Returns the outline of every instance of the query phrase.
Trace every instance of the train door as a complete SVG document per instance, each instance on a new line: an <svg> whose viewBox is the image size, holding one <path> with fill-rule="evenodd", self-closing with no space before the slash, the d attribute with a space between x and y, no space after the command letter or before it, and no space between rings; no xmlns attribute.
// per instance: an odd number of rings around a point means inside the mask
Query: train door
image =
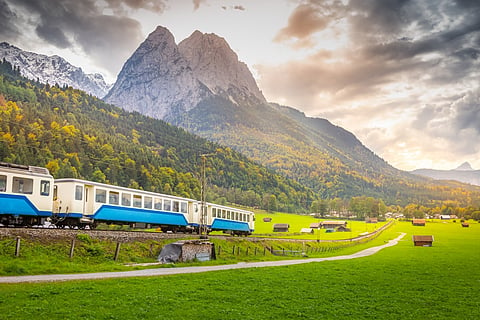
<svg viewBox="0 0 480 320"><path fill-rule="evenodd" d="M94 199L95 201L94 192L94 187L91 185L85 185L84 188L85 199L84 200L84 214L87 215L93 215L94 213Z"/></svg>

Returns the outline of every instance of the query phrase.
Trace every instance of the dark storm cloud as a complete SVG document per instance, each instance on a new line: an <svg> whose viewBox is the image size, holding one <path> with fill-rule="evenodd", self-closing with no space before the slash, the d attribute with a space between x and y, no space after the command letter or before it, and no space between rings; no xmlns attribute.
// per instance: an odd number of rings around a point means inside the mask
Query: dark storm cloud
<svg viewBox="0 0 480 320"><path fill-rule="evenodd" d="M165 5L165 1L151 0L106 0L102 2L91 0L60 0L56 1L46 0L7 0L12 11L16 10L23 18L28 17L27 22L35 31L37 36L48 43L59 48L73 48L74 44L79 47L96 61L98 65L116 73L120 66L128 57L142 39L141 26L139 22L128 17L129 10L143 9L155 12L163 12ZM9 24L17 25L25 22L10 14ZM104 9L111 10L113 15L104 14Z"/></svg>
<svg viewBox="0 0 480 320"><path fill-rule="evenodd" d="M11 10L8 4L4 1L0 0L0 37L4 39L8 39L13 38L19 35L20 33L16 26L14 22L17 18L16 14Z"/></svg>

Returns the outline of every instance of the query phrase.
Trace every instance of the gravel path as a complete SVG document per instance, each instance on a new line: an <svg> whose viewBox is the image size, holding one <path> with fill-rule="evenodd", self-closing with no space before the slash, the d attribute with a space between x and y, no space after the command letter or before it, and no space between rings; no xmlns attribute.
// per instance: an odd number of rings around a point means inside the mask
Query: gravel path
<svg viewBox="0 0 480 320"><path fill-rule="evenodd" d="M241 263L230 265L203 266L189 267L168 268L148 269L131 271L117 272L86 273L84 274L65 274L43 275L21 276L16 276L0 277L0 283L14 283L37 282L46 282L76 280L99 279L129 277L160 276L177 274L196 273L232 269L254 268L292 265L333 260L342 260L358 258L373 255L384 248L396 245L407 233L403 233L396 238L383 245L366 249L350 255L336 256L324 258L315 258L292 260L270 261L259 262Z"/></svg>

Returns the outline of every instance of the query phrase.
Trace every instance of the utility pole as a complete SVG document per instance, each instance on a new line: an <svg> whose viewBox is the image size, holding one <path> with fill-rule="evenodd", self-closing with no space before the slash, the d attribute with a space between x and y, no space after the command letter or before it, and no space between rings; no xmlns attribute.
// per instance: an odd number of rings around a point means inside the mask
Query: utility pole
<svg viewBox="0 0 480 320"><path fill-rule="evenodd" d="M207 238L207 217L206 194L206 157L214 155L215 154L202 154L201 157L202 161L201 184L201 204L200 217L199 234L200 238L205 239Z"/></svg>

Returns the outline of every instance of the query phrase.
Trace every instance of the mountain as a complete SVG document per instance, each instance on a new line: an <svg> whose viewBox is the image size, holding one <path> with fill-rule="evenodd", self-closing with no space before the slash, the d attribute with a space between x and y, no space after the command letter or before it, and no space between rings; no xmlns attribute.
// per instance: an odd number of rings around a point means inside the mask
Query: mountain
<svg viewBox="0 0 480 320"><path fill-rule="evenodd" d="M196 107L202 101L218 96L222 96L236 104L249 105L266 101L245 64L238 62L237 56L230 48L224 39L212 34L206 34L196 31L188 38L177 45L172 34L165 27L157 27L139 47L127 61L119 74L116 82L105 98L107 102L120 106L129 111L137 111L143 114L160 119L172 120Z"/></svg>
<svg viewBox="0 0 480 320"><path fill-rule="evenodd" d="M353 134L323 119L307 117L296 109L267 102L246 65L238 60L237 56L222 37L212 34L204 34L198 31L176 45L173 35L165 28L159 26L139 47L124 65L106 100L128 110L159 118L213 141L229 146L262 164L319 192L325 198L361 196L365 195L386 199L390 202L398 202L398 194L405 194L405 199L411 196L418 184L424 183L425 179L393 168L363 145Z"/></svg>
<svg viewBox="0 0 480 320"><path fill-rule="evenodd" d="M2 41L0 44L0 59L4 59L13 65L20 68L20 71L23 76L32 80L37 80L42 83L48 83L52 85L57 84L61 86L67 85L84 91L98 97L104 97L108 91L110 86L106 84L102 75L98 74L85 74L81 68L73 66L64 59L58 56L48 56L26 51Z"/></svg>
<svg viewBox="0 0 480 320"><path fill-rule="evenodd" d="M410 173L414 174L427 177L438 180L453 180L469 184L480 186L480 170L474 170L467 161L455 169L449 170L422 169L416 169Z"/></svg>

